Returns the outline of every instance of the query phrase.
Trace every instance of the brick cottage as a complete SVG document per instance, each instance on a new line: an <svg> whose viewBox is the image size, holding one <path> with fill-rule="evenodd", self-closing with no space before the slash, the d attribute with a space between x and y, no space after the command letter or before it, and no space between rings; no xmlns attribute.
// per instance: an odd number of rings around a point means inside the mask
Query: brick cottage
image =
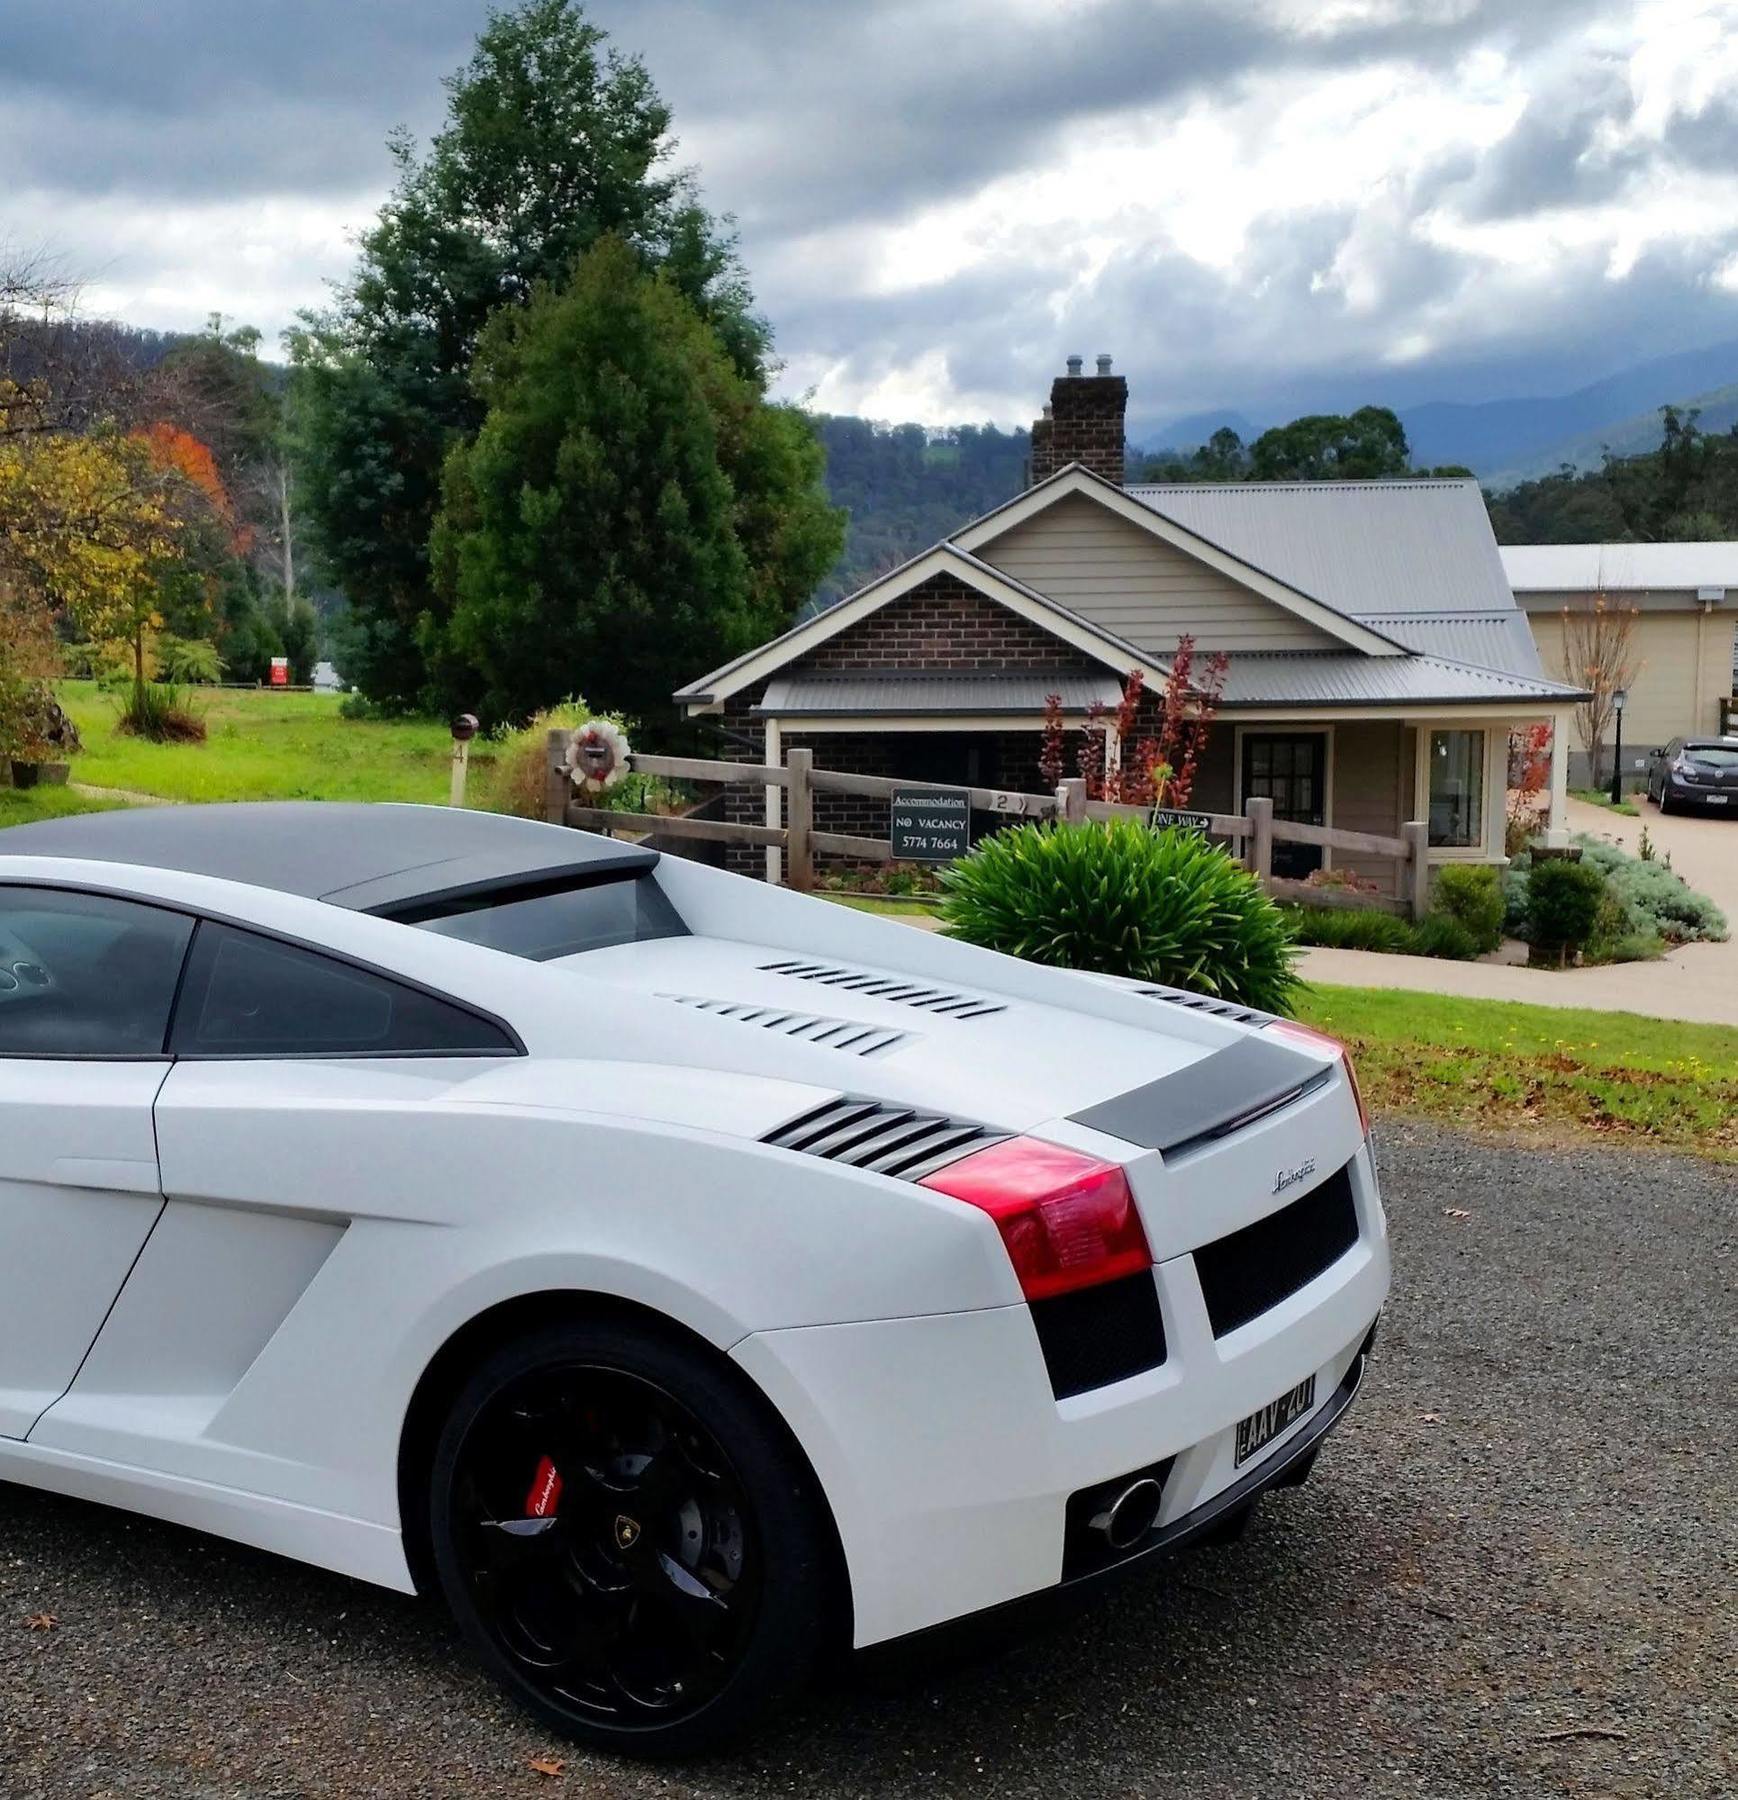
<svg viewBox="0 0 1738 1800"><path fill-rule="evenodd" d="M1071 734L1085 729L1096 707L1114 709L1131 670L1160 690L1181 634L1229 660L1220 718L1198 772L1192 805L1230 814L1255 794L1273 799L1275 817L1390 836L1409 818L1427 819L1432 861L1501 861L1509 732L1545 720L1561 746L1578 690L1544 677L1526 619L1509 590L1476 481L1446 479L1125 487L1126 382L1103 356L1090 376L1073 357L1033 430L1031 483L1022 494L788 632L685 686L675 697L689 715L716 719L732 748L777 766L794 746L812 748L816 767L903 778L1042 792L1038 763L1047 694L1058 694ZM815 797L819 829L885 837L887 802L825 793ZM779 823L780 789L727 791L727 816ZM1301 876L1333 853L1296 843L1276 855L1276 873ZM1400 870L1388 860L1339 857L1338 863L1397 892ZM1567 765L1553 759L1549 826L1562 828ZM740 862L776 876L778 851L733 852ZM1102 718L1112 761L1122 748ZM1157 726L1149 700L1140 733Z"/></svg>

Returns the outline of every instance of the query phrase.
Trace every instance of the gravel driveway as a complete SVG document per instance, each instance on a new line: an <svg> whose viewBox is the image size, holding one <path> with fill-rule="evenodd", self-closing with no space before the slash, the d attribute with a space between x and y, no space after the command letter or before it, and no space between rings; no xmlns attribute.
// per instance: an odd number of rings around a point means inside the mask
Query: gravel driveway
<svg viewBox="0 0 1738 1800"><path fill-rule="evenodd" d="M369 1796L464 1800L501 1795L1107 1796L1713 1796L1738 1790L1738 1379L1738 1180L1731 1169L1642 1155L1497 1147L1418 1126L1390 1125L1381 1136L1398 1271L1394 1298L1366 1392L1304 1489L1269 1497L1243 1545L1194 1551L1073 1626L995 1660L904 1688L842 1682L746 1754L697 1768L647 1772L552 1747L466 1668L434 1608L96 1508L0 1488L0 1796ZM527 1765L551 1754L567 1760L555 1777Z"/></svg>

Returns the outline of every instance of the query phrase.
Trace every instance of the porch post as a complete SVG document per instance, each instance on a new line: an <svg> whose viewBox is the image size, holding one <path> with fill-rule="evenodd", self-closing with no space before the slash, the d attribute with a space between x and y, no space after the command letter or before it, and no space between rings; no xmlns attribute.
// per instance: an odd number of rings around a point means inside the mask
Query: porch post
<svg viewBox="0 0 1738 1800"><path fill-rule="evenodd" d="M770 768L778 768L783 760L779 720L769 717L764 721L764 765ZM784 823L782 812L783 789L775 783L768 783L765 788L764 820L768 826L778 830ZM765 852L765 879L772 884L779 884L782 878L782 853L776 845L767 845Z"/></svg>
<svg viewBox="0 0 1738 1800"><path fill-rule="evenodd" d="M1548 848L1562 848L1568 846L1569 836L1566 808L1570 713L1563 709L1553 716L1548 808L1547 812L1545 841Z"/></svg>

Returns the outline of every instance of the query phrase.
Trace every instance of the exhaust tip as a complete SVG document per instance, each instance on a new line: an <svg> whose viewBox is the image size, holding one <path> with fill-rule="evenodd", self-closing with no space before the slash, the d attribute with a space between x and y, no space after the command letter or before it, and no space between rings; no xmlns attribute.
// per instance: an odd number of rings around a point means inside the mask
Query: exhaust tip
<svg viewBox="0 0 1738 1800"><path fill-rule="evenodd" d="M1157 1522L1163 1491L1159 1482L1150 1478L1143 1478L1130 1484L1112 1499L1109 1505L1090 1520L1090 1527L1111 1549L1119 1551L1129 1549L1149 1533Z"/></svg>

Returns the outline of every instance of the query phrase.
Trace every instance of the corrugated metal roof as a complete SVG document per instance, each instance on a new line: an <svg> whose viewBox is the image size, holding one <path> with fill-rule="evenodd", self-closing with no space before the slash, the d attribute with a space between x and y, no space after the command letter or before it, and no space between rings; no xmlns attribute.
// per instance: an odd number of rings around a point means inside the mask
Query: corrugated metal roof
<svg viewBox="0 0 1738 1800"><path fill-rule="evenodd" d="M1375 658L1340 652L1260 652L1232 656L1222 703L1229 707L1264 705L1409 705L1487 701L1502 704L1533 699L1559 700L1573 697L1575 691L1558 682L1512 675L1431 656Z"/></svg>
<svg viewBox="0 0 1738 1800"><path fill-rule="evenodd" d="M1416 652L1537 679L1545 674L1526 615L1513 606L1500 612L1479 614L1403 613L1370 616L1368 622Z"/></svg>
<svg viewBox="0 0 1738 1800"><path fill-rule="evenodd" d="M793 674L772 679L755 714L782 718L825 715L1000 714L1025 717L1043 714L1048 694L1059 694L1066 713L1081 713L1095 700L1114 707L1122 694L1119 679L1108 671L1101 674L1023 669L1005 672L841 671Z"/></svg>
<svg viewBox="0 0 1738 1800"><path fill-rule="evenodd" d="M1730 603L1738 603L1738 541L1625 543L1504 546L1499 553L1512 589L1519 592L1561 592L1695 590L1704 586L1727 588Z"/></svg>
<svg viewBox="0 0 1738 1800"><path fill-rule="evenodd" d="M1508 610L1514 604L1478 485L1473 480L1420 480L1137 485L1126 489L1131 497L1314 598L1362 622L1402 612L1481 613Z"/></svg>

